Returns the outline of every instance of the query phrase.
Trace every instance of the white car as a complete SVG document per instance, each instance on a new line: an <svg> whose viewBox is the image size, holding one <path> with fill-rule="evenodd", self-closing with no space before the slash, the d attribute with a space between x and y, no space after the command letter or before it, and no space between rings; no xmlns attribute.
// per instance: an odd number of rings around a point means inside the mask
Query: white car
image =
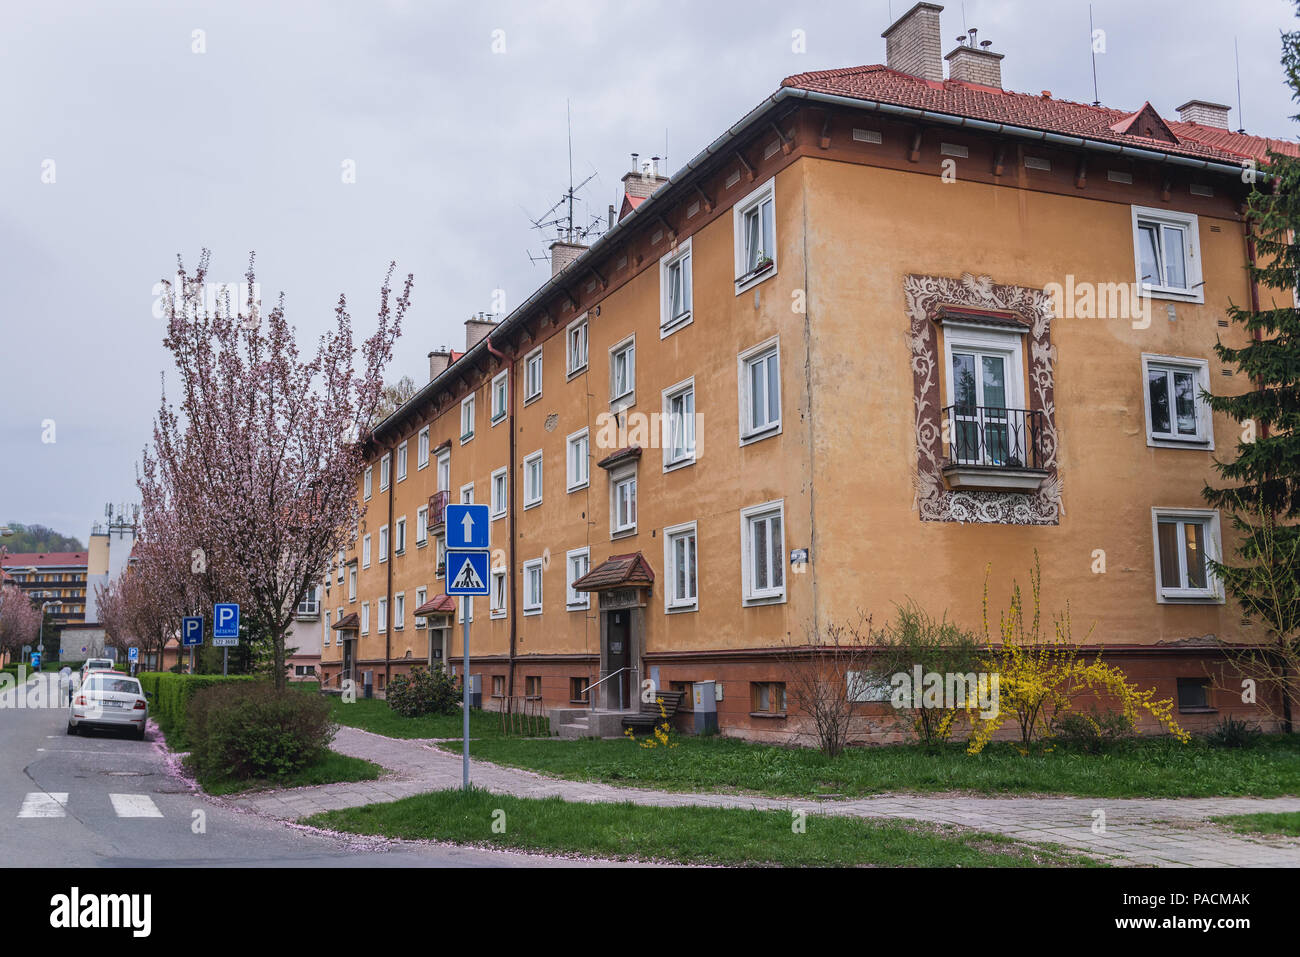
<svg viewBox="0 0 1300 957"><path fill-rule="evenodd" d="M148 701L138 679L121 674L95 671L88 674L69 706L67 734L75 734L85 727L119 728L133 732L136 739L143 740L148 714Z"/></svg>
<svg viewBox="0 0 1300 957"><path fill-rule="evenodd" d="M84 662L79 675L79 684L83 684L88 674L94 671L114 671L114 661L109 658L89 658Z"/></svg>

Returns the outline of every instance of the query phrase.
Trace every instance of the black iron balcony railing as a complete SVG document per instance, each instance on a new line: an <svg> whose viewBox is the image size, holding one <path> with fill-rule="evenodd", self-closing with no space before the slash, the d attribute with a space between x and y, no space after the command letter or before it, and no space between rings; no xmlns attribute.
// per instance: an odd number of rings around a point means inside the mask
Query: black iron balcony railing
<svg viewBox="0 0 1300 957"><path fill-rule="evenodd" d="M953 405L942 410L949 437L949 462L950 466L1020 469L1043 469L1040 442L1042 431L1042 411L966 405Z"/></svg>

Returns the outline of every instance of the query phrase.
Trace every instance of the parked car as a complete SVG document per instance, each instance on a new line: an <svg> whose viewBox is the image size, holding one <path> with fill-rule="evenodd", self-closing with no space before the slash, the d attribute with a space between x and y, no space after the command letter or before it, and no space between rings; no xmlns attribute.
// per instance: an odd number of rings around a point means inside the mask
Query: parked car
<svg viewBox="0 0 1300 957"><path fill-rule="evenodd" d="M89 658L84 662L79 674L79 685L84 683L87 675L93 671L113 671L115 666L113 659L106 658Z"/></svg>
<svg viewBox="0 0 1300 957"><path fill-rule="evenodd" d="M148 701L138 679L129 676L101 671L92 671L86 677L69 706L67 734L77 734L84 727L116 728L131 731L137 739L143 740L148 714Z"/></svg>

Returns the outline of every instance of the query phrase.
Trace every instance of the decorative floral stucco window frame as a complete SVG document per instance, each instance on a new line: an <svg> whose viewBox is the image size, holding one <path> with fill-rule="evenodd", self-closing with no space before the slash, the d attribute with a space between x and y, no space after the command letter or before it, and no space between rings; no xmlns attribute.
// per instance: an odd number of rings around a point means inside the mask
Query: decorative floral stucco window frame
<svg viewBox="0 0 1300 957"><path fill-rule="evenodd" d="M1043 290L994 283L988 276L976 277L966 272L960 279L940 276L908 275L903 283L910 328L910 345L914 387L915 432L917 441L916 506L922 521L1035 525L1057 525L1063 509L1057 463L1058 439L1055 424L1054 389L1054 362L1051 342L1052 298ZM944 305L1010 313L1027 326L1028 377L1025 390L1029 408L1041 414L1041 428L1038 438L1039 463L1047 474L1033 491L959 489L949 488L944 480L945 459L943 422L942 357L935 320Z"/></svg>

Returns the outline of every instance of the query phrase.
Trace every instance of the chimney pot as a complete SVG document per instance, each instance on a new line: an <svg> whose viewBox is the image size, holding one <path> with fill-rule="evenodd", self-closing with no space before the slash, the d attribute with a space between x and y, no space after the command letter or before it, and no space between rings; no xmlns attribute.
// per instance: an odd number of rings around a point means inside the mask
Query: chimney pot
<svg viewBox="0 0 1300 957"><path fill-rule="evenodd" d="M479 313L465 321L466 337L465 349L468 351L480 342L498 324L494 321L484 318L483 313Z"/></svg>
<svg viewBox="0 0 1300 957"><path fill-rule="evenodd" d="M1002 89L1001 60L1005 57L988 49L991 41L985 40L977 47L976 42L976 27L969 30L969 43L959 43L945 58L949 64L949 80Z"/></svg>
<svg viewBox="0 0 1300 957"><path fill-rule="evenodd" d="M451 362L451 351L445 347L428 353L429 365L429 381L432 382L439 375L448 368Z"/></svg>
<svg viewBox="0 0 1300 957"><path fill-rule="evenodd" d="M557 240L549 246L553 277L577 259L588 247L581 244Z"/></svg>
<svg viewBox="0 0 1300 957"><path fill-rule="evenodd" d="M1226 130L1229 129L1229 118L1230 106L1203 100L1190 100L1177 108L1180 118L1184 122L1197 124Z"/></svg>
<svg viewBox="0 0 1300 957"><path fill-rule="evenodd" d="M886 60L889 68L930 81L943 82L943 73L939 15L943 8L940 4L921 2L916 4L885 30L881 35L886 41Z"/></svg>

